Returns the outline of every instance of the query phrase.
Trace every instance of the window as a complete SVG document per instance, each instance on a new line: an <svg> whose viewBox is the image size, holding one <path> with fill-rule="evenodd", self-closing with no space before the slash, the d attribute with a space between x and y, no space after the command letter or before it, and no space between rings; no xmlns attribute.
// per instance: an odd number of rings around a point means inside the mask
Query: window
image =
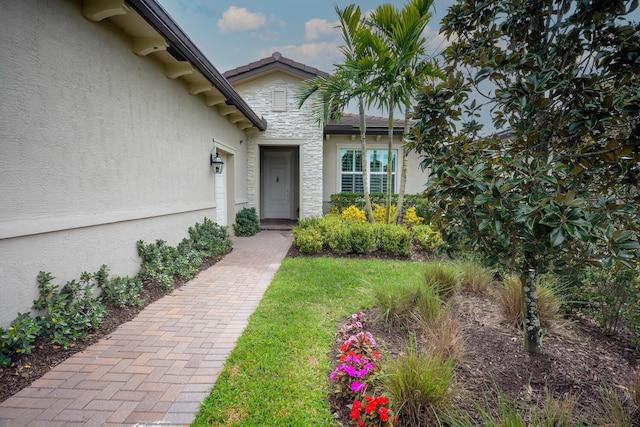
<svg viewBox="0 0 640 427"><path fill-rule="evenodd" d="M275 89L272 93L272 111L286 111L287 109L286 89Z"/></svg>
<svg viewBox="0 0 640 427"><path fill-rule="evenodd" d="M341 192L363 193L362 160L362 152L358 150L344 149L340 151L340 158L341 168L340 170ZM369 174L369 189L371 193L385 193L387 185L388 150L367 150ZM391 190L395 193L396 158L397 156L397 150L393 150L392 157L392 177Z"/></svg>

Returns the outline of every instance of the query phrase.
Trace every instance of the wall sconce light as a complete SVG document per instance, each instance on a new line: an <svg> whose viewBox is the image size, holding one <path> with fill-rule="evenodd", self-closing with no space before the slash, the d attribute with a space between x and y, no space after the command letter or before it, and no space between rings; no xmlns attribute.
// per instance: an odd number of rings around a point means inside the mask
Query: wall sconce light
<svg viewBox="0 0 640 427"><path fill-rule="evenodd" d="M220 157L217 151L216 150L215 157L213 153L214 152L210 153L210 163L213 169L216 174L222 174L224 166L224 162L223 161Z"/></svg>
<svg viewBox="0 0 640 427"><path fill-rule="evenodd" d="M222 174L224 165L223 161L219 155L216 148L216 143L215 138L212 138L213 146L212 150L210 153L210 164L216 175L217 174ZM215 155L214 157L214 153L215 151Z"/></svg>

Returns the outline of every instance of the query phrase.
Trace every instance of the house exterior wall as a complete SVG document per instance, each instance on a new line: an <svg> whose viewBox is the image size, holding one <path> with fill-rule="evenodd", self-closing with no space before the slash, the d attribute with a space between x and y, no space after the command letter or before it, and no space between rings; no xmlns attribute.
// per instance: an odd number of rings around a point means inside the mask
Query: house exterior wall
<svg viewBox="0 0 640 427"><path fill-rule="evenodd" d="M325 172L323 180L323 212L326 213L331 209L331 195L340 192L340 150L345 149L361 150L360 135L330 135L328 139L325 138L323 151ZM420 158L415 152L411 152L408 157L407 180L405 194L416 194L424 191L424 186L427 180L427 175L420 167ZM387 136L378 136L367 135L367 150L388 150ZM394 142L393 149L397 150L398 154L398 158L396 168L397 172L396 185L399 186L402 164L402 156L401 141L400 137L394 137Z"/></svg>
<svg viewBox="0 0 640 427"><path fill-rule="evenodd" d="M214 175L208 162L214 136L231 164L230 211L248 199L244 170L234 165L246 165L246 135L202 102L200 98L189 95L183 82L166 78L162 66L151 58L136 56L131 49L131 40L108 22L93 23L82 17L80 1L1 1L0 26L3 30L0 47L0 222L0 326L6 327L18 313L29 311L37 294L36 278L39 271L51 272L57 284L78 278L82 271L95 272L105 263L114 275L136 275L141 264L135 248L138 238L150 243L160 238L175 246L186 234L187 228L205 217L216 218Z"/></svg>
<svg viewBox="0 0 640 427"><path fill-rule="evenodd" d="M281 72L274 72L250 81L234 85L234 87L253 109L267 120L268 128L265 132L250 137L248 143L247 181L249 205L260 211L260 176L259 171L261 146L300 146L299 168L300 172L299 193L300 199L299 214L302 218L322 215L323 181L323 158L322 129L312 118L310 101L298 109L294 94L302 79ZM272 111L272 92L277 89L286 89L286 111Z"/></svg>

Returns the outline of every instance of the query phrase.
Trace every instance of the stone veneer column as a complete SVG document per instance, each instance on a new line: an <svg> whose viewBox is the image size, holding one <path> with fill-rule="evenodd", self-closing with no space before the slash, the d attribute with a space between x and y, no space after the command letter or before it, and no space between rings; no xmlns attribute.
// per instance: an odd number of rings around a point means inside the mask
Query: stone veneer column
<svg viewBox="0 0 640 427"><path fill-rule="evenodd" d="M300 217L322 216L323 188L323 131L313 119L311 112L311 104L309 100L300 110L296 104L294 95L300 83L297 79L279 74L274 74L271 80L264 78L241 85L236 89L252 108L267 120L268 126L266 132L248 137L247 192L249 205L260 211L259 167L260 163L260 146L299 146L300 154ZM287 89L287 111L272 111L272 93L274 89Z"/></svg>

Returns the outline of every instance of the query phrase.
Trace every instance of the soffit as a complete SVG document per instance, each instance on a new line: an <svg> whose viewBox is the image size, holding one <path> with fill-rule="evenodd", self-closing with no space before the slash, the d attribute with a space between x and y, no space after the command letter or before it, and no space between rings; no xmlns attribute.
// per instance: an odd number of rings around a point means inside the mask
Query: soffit
<svg viewBox="0 0 640 427"><path fill-rule="evenodd" d="M188 38L177 25L154 0L90 0L83 0L83 13L86 18L95 22L107 20L120 29L131 38L133 53L159 62L163 65L167 78L184 80L186 89L191 95L200 97L205 104L224 116L241 130L248 132L265 130L267 123L263 118L258 116Z"/></svg>

